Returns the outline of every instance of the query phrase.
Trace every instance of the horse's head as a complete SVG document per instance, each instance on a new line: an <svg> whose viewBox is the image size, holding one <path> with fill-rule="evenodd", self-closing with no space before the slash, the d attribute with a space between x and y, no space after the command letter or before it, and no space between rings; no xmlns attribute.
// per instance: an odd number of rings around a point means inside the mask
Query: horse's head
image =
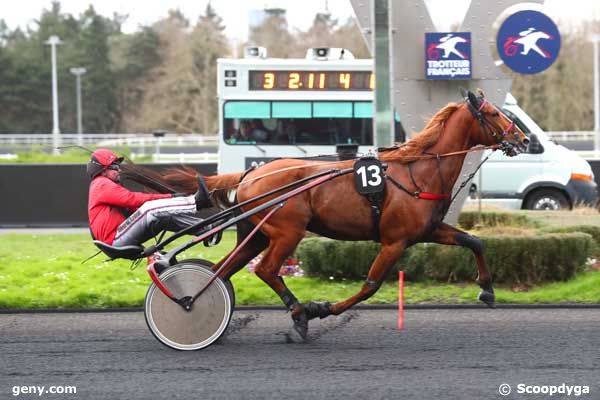
<svg viewBox="0 0 600 400"><path fill-rule="evenodd" d="M514 156L526 150L529 140L526 136L507 115L494 105L485 99L482 91L479 91L479 97L472 92L461 89L466 104L474 118L478 121L479 129L475 129L471 130L471 141L476 144L491 145L500 145L503 152L509 156Z"/></svg>

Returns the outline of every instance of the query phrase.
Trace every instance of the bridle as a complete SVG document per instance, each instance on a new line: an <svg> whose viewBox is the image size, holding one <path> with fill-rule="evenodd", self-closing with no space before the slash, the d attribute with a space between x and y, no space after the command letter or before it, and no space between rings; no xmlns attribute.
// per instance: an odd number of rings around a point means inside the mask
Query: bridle
<svg viewBox="0 0 600 400"><path fill-rule="evenodd" d="M499 135L503 138L501 142L503 149L515 146L504 139L509 133L514 133L515 124L514 121L497 107L482 97L477 97L477 100L482 102L477 109L467 98L465 100L471 113L479 123L483 133L491 137L494 142L496 142L496 136ZM486 104L491 104L494 108L496 110L507 118L511 122L506 128L501 131L489 121L487 119L483 110Z"/></svg>

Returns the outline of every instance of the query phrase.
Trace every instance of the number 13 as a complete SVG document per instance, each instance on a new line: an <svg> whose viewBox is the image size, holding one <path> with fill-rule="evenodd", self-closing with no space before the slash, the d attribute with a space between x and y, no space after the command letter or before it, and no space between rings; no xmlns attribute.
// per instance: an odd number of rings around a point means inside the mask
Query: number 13
<svg viewBox="0 0 600 400"><path fill-rule="evenodd" d="M371 165L367 167L365 166L360 167L357 171L361 178L362 186L365 187L374 186L378 186L382 183L381 170L378 165Z"/></svg>

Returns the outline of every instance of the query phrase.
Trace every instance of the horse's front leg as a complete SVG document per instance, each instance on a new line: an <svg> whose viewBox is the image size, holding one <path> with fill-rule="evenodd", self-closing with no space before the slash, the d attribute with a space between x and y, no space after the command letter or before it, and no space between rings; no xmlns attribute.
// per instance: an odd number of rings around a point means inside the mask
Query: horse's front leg
<svg viewBox="0 0 600 400"><path fill-rule="evenodd" d="M442 222L427 238L427 241L441 244L461 246L469 248L474 253L477 264L478 276L476 281L482 290L481 291L478 298L492 308L495 306L495 296L492 284L492 278L487 266L484 255L484 248L483 241L476 237Z"/></svg>
<svg viewBox="0 0 600 400"><path fill-rule="evenodd" d="M331 305L327 304L310 303L304 307L306 314L309 319L317 317L323 318L331 314L338 315L342 313L354 305L369 298L378 290L382 283L390 268L400 257L407 245L403 241L391 244L383 245L380 252L372 264L369 270L366 281L359 292L353 296L343 301Z"/></svg>

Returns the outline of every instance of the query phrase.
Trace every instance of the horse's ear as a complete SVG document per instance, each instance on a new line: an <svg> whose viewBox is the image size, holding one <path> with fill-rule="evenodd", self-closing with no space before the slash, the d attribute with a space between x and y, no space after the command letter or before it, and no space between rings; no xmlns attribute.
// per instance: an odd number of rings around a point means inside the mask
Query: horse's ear
<svg viewBox="0 0 600 400"><path fill-rule="evenodd" d="M470 103L476 110L479 109L479 101L475 94L470 91L468 91L468 99Z"/></svg>
<svg viewBox="0 0 600 400"><path fill-rule="evenodd" d="M471 105L476 109L478 109L480 104L479 98L472 92L471 91L461 87L462 88L459 88L461 95L465 100L468 100Z"/></svg>

